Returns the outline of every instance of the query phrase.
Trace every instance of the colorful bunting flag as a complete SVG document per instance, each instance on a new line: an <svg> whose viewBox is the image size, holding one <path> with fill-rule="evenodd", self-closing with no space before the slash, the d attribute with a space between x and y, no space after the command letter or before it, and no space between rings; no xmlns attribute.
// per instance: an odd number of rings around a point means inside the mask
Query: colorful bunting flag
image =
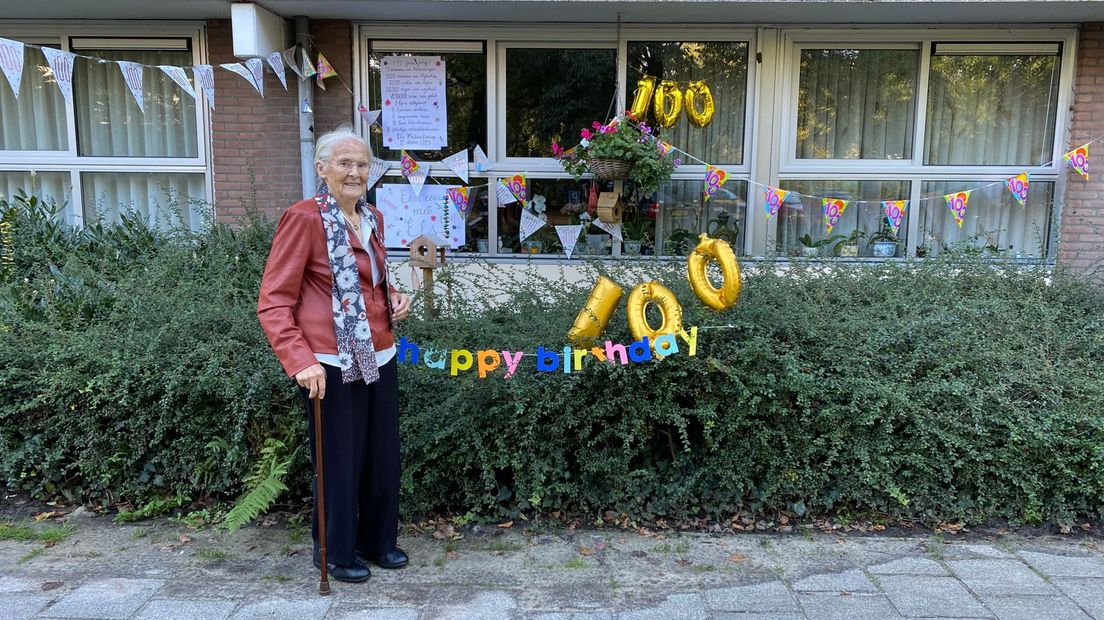
<svg viewBox="0 0 1104 620"><path fill-rule="evenodd" d="M214 74L212 65L193 65L193 71L196 81L202 88L209 108L214 109L215 105L214 88Z"/></svg>
<svg viewBox="0 0 1104 620"><path fill-rule="evenodd" d="M419 165L417 161L405 150L401 150L400 157L401 171L403 176L407 176L418 171Z"/></svg>
<svg viewBox="0 0 1104 620"><path fill-rule="evenodd" d="M1087 182L1089 179L1089 143L1068 152L1063 156L1066 162L1076 171L1081 174Z"/></svg>
<svg viewBox="0 0 1104 620"><path fill-rule="evenodd" d="M73 72L75 55L66 51L44 46L40 48L47 60L53 77L67 102L72 103L72 76Z"/></svg>
<svg viewBox="0 0 1104 620"><path fill-rule="evenodd" d="M4 38L0 38L0 65L13 91L16 98L18 98L20 93L21 83L24 61L24 45L22 42Z"/></svg>
<svg viewBox="0 0 1104 620"><path fill-rule="evenodd" d="M299 45L293 45L293 46L281 52L285 65L289 68L296 74L299 79L305 79L299 66L299 62L297 56Z"/></svg>
<svg viewBox="0 0 1104 620"><path fill-rule="evenodd" d="M468 168L468 151L465 149L441 160L455 174L462 179L465 183L469 183Z"/></svg>
<svg viewBox="0 0 1104 620"><path fill-rule="evenodd" d="M599 219L595 219L593 222L594 225L610 234L611 236L620 241L623 241L622 226L622 222L612 223L607 223L603 222Z"/></svg>
<svg viewBox="0 0 1104 620"><path fill-rule="evenodd" d="M262 90L263 86L258 85L251 71L245 67L242 63L226 63L219 66L223 68L239 75L245 79L249 83L263 96Z"/></svg>
<svg viewBox="0 0 1104 620"><path fill-rule="evenodd" d="M897 235L908 207L909 200L897 200L893 201L882 201L883 209L889 229L893 235Z"/></svg>
<svg viewBox="0 0 1104 620"><path fill-rule="evenodd" d="M1006 180L1005 183L1008 188L1021 207L1026 207L1026 203L1028 195L1029 177L1029 173L1022 173Z"/></svg>
<svg viewBox="0 0 1104 620"><path fill-rule="evenodd" d="M527 200L527 185L525 173L518 173L504 180L507 187L518 200L524 204Z"/></svg>
<svg viewBox="0 0 1104 620"><path fill-rule="evenodd" d="M556 231L562 246L566 255L570 259L575 248L584 225L559 225L555 226Z"/></svg>
<svg viewBox="0 0 1104 620"><path fill-rule="evenodd" d="M308 79L311 77L316 75L317 71L310 61L308 52L304 50L301 68L301 73L304 79Z"/></svg>
<svg viewBox="0 0 1104 620"><path fill-rule="evenodd" d="M452 203L462 215L467 216L468 211L470 204L468 187L455 187L446 189L446 195Z"/></svg>
<svg viewBox="0 0 1104 620"><path fill-rule="evenodd" d="M513 194L507 184L505 179L501 179L496 188L496 193L500 204L508 204L518 202L518 198Z"/></svg>
<svg viewBox="0 0 1104 620"><path fill-rule="evenodd" d="M486 172L490 167L490 162L487 156L479 144L474 147L473 158L476 172Z"/></svg>
<svg viewBox="0 0 1104 620"><path fill-rule="evenodd" d="M367 185L371 189L376 183L386 172L390 168L390 164L386 161L378 158L374 158L370 167Z"/></svg>
<svg viewBox="0 0 1104 620"><path fill-rule="evenodd" d="M787 190L783 190L769 186L765 188L765 204L766 218L768 222L777 215L789 192Z"/></svg>
<svg viewBox="0 0 1104 620"><path fill-rule="evenodd" d="M967 204L970 194L973 190L960 192L944 195L943 197L948 207L954 216L957 225L960 229L964 221L967 208Z"/></svg>
<svg viewBox="0 0 1104 620"><path fill-rule="evenodd" d="M283 59L281 52L273 52L266 57L268 63L276 75L284 89L287 90L286 75Z"/></svg>
<svg viewBox="0 0 1104 620"><path fill-rule="evenodd" d="M825 220L826 231L830 234L839 221L848 206L849 202L844 200L829 198L822 198L822 204Z"/></svg>
<svg viewBox="0 0 1104 620"><path fill-rule="evenodd" d="M139 108L144 114L143 71L144 68L142 64L126 61L116 61L127 85Z"/></svg>
<svg viewBox="0 0 1104 620"><path fill-rule="evenodd" d="M163 65L158 65L159 68L183 90L194 99L198 97L183 67Z"/></svg>
<svg viewBox="0 0 1104 620"><path fill-rule="evenodd" d="M665 156L674 150L674 146L669 143L662 140L657 140L657 149L661 156Z"/></svg>
<svg viewBox="0 0 1104 620"><path fill-rule="evenodd" d="M315 77L318 85L325 91L324 79L336 76L337 72L323 55L319 52L317 56L317 69Z"/></svg>
<svg viewBox="0 0 1104 620"><path fill-rule="evenodd" d="M707 169L704 181L704 201L708 201L723 185L727 177L727 172L720 168L707 163Z"/></svg>
<svg viewBox="0 0 1104 620"><path fill-rule="evenodd" d="M428 173L428 168L424 168L408 153L402 149L400 161L402 175L407 178L414 191L415 197L419 197L427 177Z"/></svg>
<svg viewBox="0 0 1104 620"><path fill-rule="evenodd" d="M545 225L547 221L530 212L528 209L522 209L522 214L519 229L519 238L522 243L530 236Z"/></svg>

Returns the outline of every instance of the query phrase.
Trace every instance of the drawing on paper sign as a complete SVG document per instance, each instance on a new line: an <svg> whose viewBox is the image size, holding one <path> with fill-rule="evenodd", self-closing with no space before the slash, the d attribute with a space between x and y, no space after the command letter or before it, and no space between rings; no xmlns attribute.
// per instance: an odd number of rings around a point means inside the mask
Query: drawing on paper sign
<svg viewBox="0 0 1104 620"><path fill-rule="evenodd" d="M445 61L438 56L406 56L397 55L384 58L380 63L381 75L381 88L384 141L389 149L422 149L433 150L447 146L447 111L445 85Z"/></svg>
<svg viewBox="0 0 1104 620"><path fill-rule="evenodd" d="M447 239L452 250L461 247L466 243L466 231L464 214L449 200L448 235L445 230L444 205L448 190L463 187L458 185L427 185L423 187L420 196L416 196L411 186L407 184L383 184L376 189L376 205L384 218L384 238L388 248L407 247L412 240L422 234Z"/></svg>

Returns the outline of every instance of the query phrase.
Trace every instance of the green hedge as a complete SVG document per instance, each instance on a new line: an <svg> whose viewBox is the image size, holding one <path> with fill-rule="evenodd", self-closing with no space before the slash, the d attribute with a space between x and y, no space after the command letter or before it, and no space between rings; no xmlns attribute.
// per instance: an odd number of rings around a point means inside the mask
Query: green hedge
<svg viewBox="0 0 1104 620"><path fill-rule="evenodd" d="M1104 515L1104 291L1072 274L989 263L961 256L906 265L827 266L800 262L745 269L744 295L735 309L719 315L704 308L689 289L682 261L604 268L626 288L653 276L671 287L685 309L685 324L702 326L697 355L625 366L589 362L580 373L537 373L531 356L512 379L402 366L403 511L410 516L443 510L495 518L555 510L592 517L610 509L643 519L787 510L801 514L883 515L890 518L981 521L996 517L1029 523ZM197 234L152 232L135 220L73 232L51 225L41 204L0 205L14 225L16 262L0 295L0 478L6 486L42 495L137 501L159 496L232 498L270 437L300 445L306 428L297 396L272 355L254 316L256 290L273 228L263 220ZM437 274L438 319L425 319L419 306L400 334L424 347L535 351L537 344L558 349L592 282L488 268L473 299L470 270L451 268ZM629 341L623 302L606 333L614 341ZM293 464L292 492L304 494L309 467L301 456Z"/></svg>

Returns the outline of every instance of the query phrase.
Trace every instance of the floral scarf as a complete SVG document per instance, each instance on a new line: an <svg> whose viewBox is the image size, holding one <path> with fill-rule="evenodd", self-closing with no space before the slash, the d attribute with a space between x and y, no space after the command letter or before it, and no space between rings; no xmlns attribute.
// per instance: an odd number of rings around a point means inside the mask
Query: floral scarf
<svg viewBox="0 0 1104 620"><path fill-rule="evenodd" d="M348 230L338 204L324 183L315 197L320 212L326 237L330 265L333 276L332 304L339 358L341 366L343 383L350 383L362 378L367 385L379 380L379 372L356 261L348 236ZM373 231L378 231L377 219L372 209L368 208L365 200L361 198L354 207L371 226ZM390 301L388 297L388 315L390 316Z"/></svg>

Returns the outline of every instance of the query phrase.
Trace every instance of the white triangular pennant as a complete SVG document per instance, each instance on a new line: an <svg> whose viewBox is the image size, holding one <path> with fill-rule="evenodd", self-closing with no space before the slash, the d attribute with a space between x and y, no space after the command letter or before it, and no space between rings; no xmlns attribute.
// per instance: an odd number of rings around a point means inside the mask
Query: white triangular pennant
<svg viewBox="0 0 1104 620"><path fill-rule="evenodd" d="M304 77L298 65L297 55L298 45L296 45L284 50L281 54L286 66L292 70L296 74L299 79L303 79Z"/></svg>
<svg viewBox="0 0 1104 620"><path fill-rule="evenodd" d="M125 81L140 109L144 114L143 72L144 66L138 63L127 61L116 61L119 66Z"/></svg>
<svg viewBox="0 0 1104 620"><path fill-rule="evenodd" d="M358 112L362 117L366 127L371 127L376 122L380 115L381 110L369 110L362 104L358 104L357 109Z"/></svg>
<svg viewBox="0 0 1104 620"><path fill-rule="evenodd" d="M75 55L66 51L48 47L41 47L40 50L45 55L54 78L66 101L72 103L72 78Z"/></svg>
<svg viewBox="0 0 1104 620"><path fill-rule="evenodd" d="M600 219L595 219L593 223L594 225L610 234L611 236L620 241L623 241L622 230L622 226L621 222L610 224L600 221Z"/></svg>
<svg viewBox="0 0 1104 620"><path fill-rule="evenodd" d="M376 183L390 167L390 164L386 161L377 158L373 160L372 164L369 170L369 174L367 186L370 190Z"/></svg>
<svg viewBox="0 0 1104 620"><path fill-rule="evenodd" d="M259 58L251 58L244 63L251 76L255 87L263 98L264 96L264 62Z"/></svg>
<svg viewBox="0 0 1104 620"><path fill-rule="evenodd" d="M420 198L420 195L428 174L428 166L422 167L406 176L414 192L416 198Z"/></svg>
<svg viewBox="0 0 1104 620"><path fill-rule="evenodd" d="M254 78L250 70L245 67L242 63L226 63L219 66L223 68L239 75L252 85L263 97L263 93Z"/></svg>
<svg viewBox="0 0 1104 620"><path fill-rule="evenodd" d="M519 233L520 241L524 241L547 223L546 221L535 215L526 209L522 209L522 215L519 227Z"/></svg>
<svg viewBox="0 0 1104 620"><path fill-rule="evenodd" d="M468 151L465 149L441 160L441 162L448 166L456 175L462 179L465 184L469 182L468 169Z"/></svg>
<svg viewBox="0 0 1104 620"><path fill-rule="evenodd" d="M159 68L188 94L195 99L197 95L183 67L163 65L158 65Z"/></svg>
<svg viewBox="0 0 1104 620"><path fill-rule="evenodd" d="M473 157L474 157L475 170L478 172L484 172L488 170L490 166L490 162L487 156L481 147L478 144L474 149Z"/></svg>
<svg viewBox="0 0 1104 620"><path fill-rule="evenodd" d="M215 105L214 90L214 74L212 65L193 65L193 71L196 82L203 90L209 108L214 109Z"/></svg>
<svg viewBox="0 0 1104 620"><path fill-rule="evenodd" d="M285 90L287 90L286 73L281 52L273 52L266 57L267 62L274 72Z"/></svg>
<svg viewBox="0 0 1104 620"><path fill-rule="evenodd" d="M20 92L24 61L24 45L22 42L4 38L0 38L0 65L17 99Z"/></svg>
<svg viewBox="0 0 1104 620"><path fill-rule="evenodd" d="M505 183L501 179L496 189L498 200L500 204L508 204L517 202L517 198Z"/></svg>
<svg viewBox="0 0 1104 620"><path fill-rule="evenodd" d="M559 225L555 227L559 239L566 255L570 259L575 248L583 227L580 223L579 225Z"/></svg>

